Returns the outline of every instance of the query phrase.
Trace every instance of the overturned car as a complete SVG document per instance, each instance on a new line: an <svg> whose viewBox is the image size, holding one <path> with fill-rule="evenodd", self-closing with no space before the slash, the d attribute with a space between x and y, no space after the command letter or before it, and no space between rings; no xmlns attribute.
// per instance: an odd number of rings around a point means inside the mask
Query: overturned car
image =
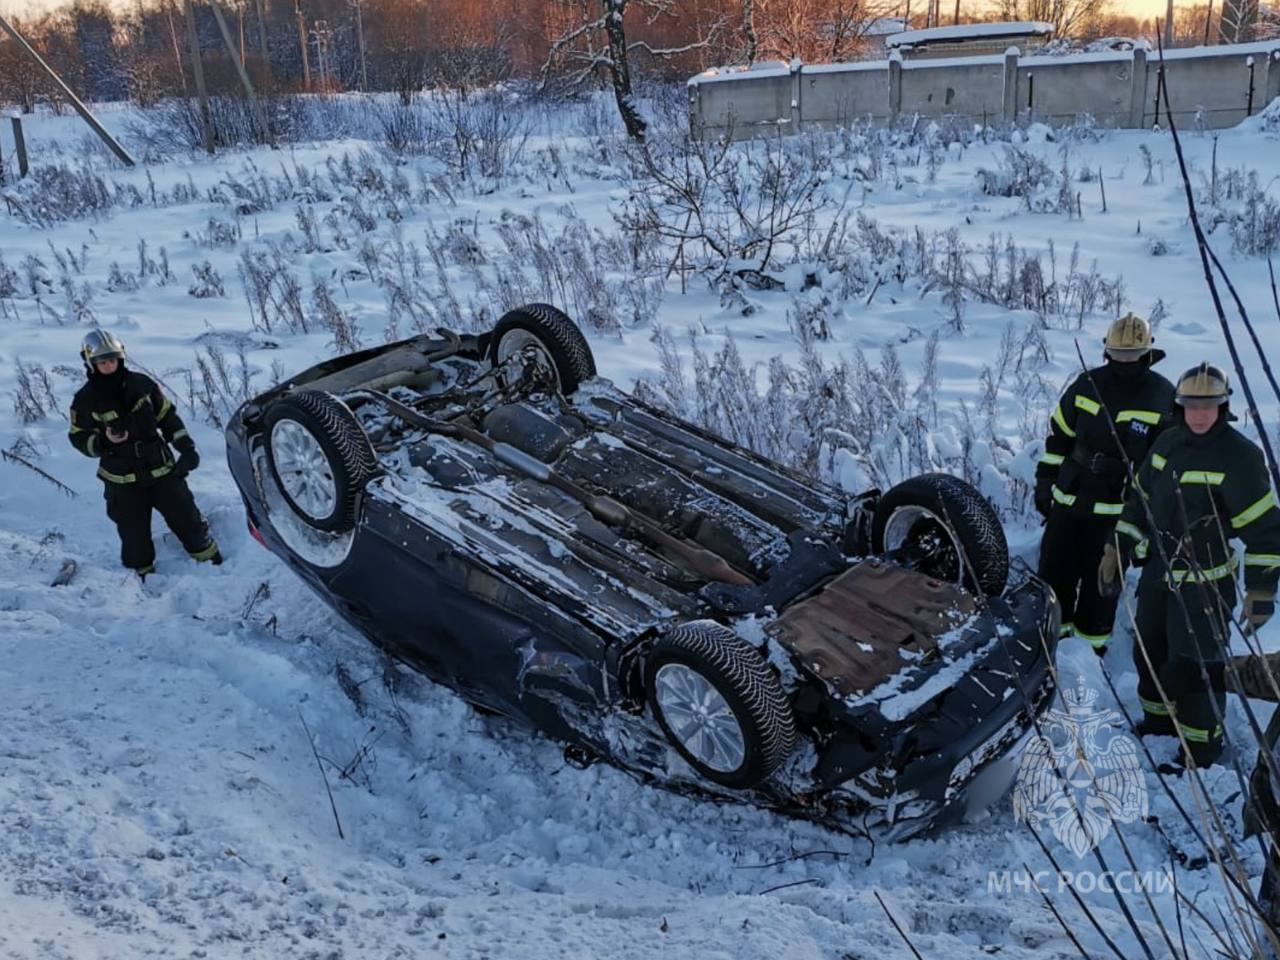
<svg viewBox="0 0 1280 960"><path fill-rule="evenodd" d="M228 461L243 496L251 532L374 643L483 708L519 719L566 744L566 756L584 763L599 758L673 789L750 802L840 826L900 838L952 821L1002 793L1012 779L1015 752L1050 699L1059 610L1049 587L1023 571L1012 585L1006 540L989 504L958 478L933 473L851 499L632 398L597 376L589 345L573 322L553 307L536 304L509 311L490 332L462 337L444 330L326 361L244 404L227 427Z"/></svg>

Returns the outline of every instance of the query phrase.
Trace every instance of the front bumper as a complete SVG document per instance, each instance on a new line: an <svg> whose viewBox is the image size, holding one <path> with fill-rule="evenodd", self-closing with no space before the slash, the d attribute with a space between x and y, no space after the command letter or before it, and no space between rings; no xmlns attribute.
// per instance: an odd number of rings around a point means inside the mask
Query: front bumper
<svg viewBox="0 0 1280 960"><path fill-rule="evenodd" d="M885 723L872 739L880 746L878 761L835 787L834 795L854 807L872 811L878 835L897 840L970 818L1004 796L1014 781L1023 748L1034 734L1038 719L1052 704L1055 688L1053 662L1059 631L1058 605L1050 587L1034 578L992 604L991 614L997 622L995 638L966 672L899 722Z"/></svg>

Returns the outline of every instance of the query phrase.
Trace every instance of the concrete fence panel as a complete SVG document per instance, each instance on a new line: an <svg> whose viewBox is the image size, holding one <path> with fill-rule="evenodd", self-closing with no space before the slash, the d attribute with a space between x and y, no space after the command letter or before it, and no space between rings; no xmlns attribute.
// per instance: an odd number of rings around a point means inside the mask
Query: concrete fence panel
<svg viewBox="0 0 1280 960"><path fill-rule="evenodd" d="M1130 123L1134 59L1129 52L1081 55L1067 64L1064 57L1029 57L1019 61L1017 103L1020 117L1029 109L1033 117L1049 123L1070 123L1082 114L1090 114L1102 127L1125 127Z"/></svg>
<svg viewBox="0 0 1280 960"><path fill-rule="evenodd" d="M1180 49L1167 52L1163 64L1168 85L1168 98L1174 113L1174 120L1182 127L1195 127L1198 121L1208 128L1220 128L1235 125L1252 113L1260 112L1267 105L1268 69L1272 53L1280 49L1280 44L1261 43L1186 50ZM1147 98L1143 126L1152 126L1157 120L1156 98L1161 62L1158 54L1148 54ZM1161 122L1165 122L1166 112L1163 95L1157 112Z"/></svg>
<svg viewBox="0 0 1280 960"><path fill-rule="evenodd" d="M883 119L889 117L890 109L888 73L882 63L866 64L849 64L806 66L801 72L801 118L803 125L814 124L825 127L846 125L863 118Z"/></svg>
<svg viewBox="0 0 1280 960"><path fill-rule="evenodd" d="M892 60L830 65L762 64L749 69L710 71L689 80L690 123L695 135L749 137L765 133L796 132L807 124L829 127L867 118L881 120L897 115L956 116L975 121L1030 117L1060 124L1089 113L1101 127L1149 127L1157 121L1157 80L1161 71L1160 57L1152 50L1019 58L1017 54L922 60ZM1262 109L1280 94L1280 40L1259 43L1175 49L1165 55L1175 119L1187 126L1227 127Z"/></svg>
<svg viewBox="0 0 1280 960"><path fill-rule="evenodd" d="M902 113L908 115L917 113L930 117L950 115L978 121L995 121L1002 117L1004 65L1003 55L926 61L903 61Z"/></svg>

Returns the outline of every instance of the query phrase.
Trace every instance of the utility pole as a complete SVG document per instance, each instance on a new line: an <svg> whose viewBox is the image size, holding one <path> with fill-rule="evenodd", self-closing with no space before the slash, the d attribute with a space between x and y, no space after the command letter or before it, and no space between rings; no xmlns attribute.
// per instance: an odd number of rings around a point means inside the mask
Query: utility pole
<svg viewBox="0 0 1280 960"><path fill-rule="evenodd" d="M295 9L300 46L304 79L304 90L311 91L311 73L310 68L306 26L299 0L295 0Z"/></svg>
<svg viewBox="0 0 1280 960"><path fill-rule="evenodd" d="M312 30L315 40L317 59L317 68L315 74L315 83L318 90L323 93L330 90L330 43L333 36L326 19L320 19L314 22Z"/></svg>
<svg viewBox="0 0 1280 960"><path fill-rule="evenodd" d="M959 25L960 9L960 0L955 0L954 14L953 21L953 25Z"/></svg>
<svg viewBox="0 0 1280 960"><path fill-rule="evenodd" d="M1208 0L1208 4L1206 13L1203 42L1204 47L1209 45L1211 27L1213 12L1213 0Z"/></svg>
<svg viewBox="0 0 1280 960"><path fill-rule="evenodd" d="M168 1L165 6L166 18L168 23L173 50L184 96L188 96L188 86L181 54L181 49L173 19L173 9L172 0Z"/></svg>
<svg viewBox="0 0 1280 960"><path fill-rule="evenodd" d="M268 89L272 82L272 73L266 26L266 22L264 0L255 0L258 24L260 53L266 82L263 86Z"/></svg>
<svg viewBox="0 0 1280 960"><path fill-rule="evenodd" d="M361 71L361 92L367 92L368 88L366 55L366 51L362 12L363 0L352 0L355 8L358 45Z"/></svg>
<svg viewBox="0 0 1280 960"><path fill-rule="evenodd" d="M210 5L229 55L232 60L250 103L251 109L264 141L274 146L273 139L264 114L242 60L237 55L233 41L217 0L210 0Z"/></svg>
<svg viewBox="0 0 1280 960"><path fill-rule="evenodd" d="M0 28L7 32L13 40L40 68L58 87L76 111L122 162L129 166L135 166L135 161L121 145L100 123L79 98L53 69L44 60L18 31L4 17L0 15Z"/></svg>
<svg viewBox="0 0 1280 960"><path fill-rule="evenodd" d="M184 9L194 78L198 96L204 146L207 153L212 156L215 151L214 134L203 70L195 19L191 0L184 0Z"/></svg>
<svg viewBox="0 0 1280 960"><path fill-rule="evenodd" d="M1174 7L1173 0L1167 0L1166 14L1164 36L1164 49L1172 49L1173 45L1174 31Z"/></svg>

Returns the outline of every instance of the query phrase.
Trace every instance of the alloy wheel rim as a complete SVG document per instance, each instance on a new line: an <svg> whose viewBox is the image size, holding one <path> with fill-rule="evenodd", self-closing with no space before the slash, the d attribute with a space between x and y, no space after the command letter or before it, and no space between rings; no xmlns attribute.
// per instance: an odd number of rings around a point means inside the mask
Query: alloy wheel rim
<svg viewBox="0 0 1280 960"><path fill-rule="evenodd" d="M319 442L307 428L293 420L283 419L275 424L271 432L271 448L276 471L284 490L292 501L311 519L323 519L331 515L337 503L337 485L329 460Z"/></svg>
<svg viewBox="0 0 1280 960"><path fill-rule="evenodd" d="M746 743L742 728L732 709L719 690L700 673L682 664L664 664L657 672L655 678L655 699L669 728L685 750L701 764L719 773L729 773L741 768L746 756Z"/></svg>

